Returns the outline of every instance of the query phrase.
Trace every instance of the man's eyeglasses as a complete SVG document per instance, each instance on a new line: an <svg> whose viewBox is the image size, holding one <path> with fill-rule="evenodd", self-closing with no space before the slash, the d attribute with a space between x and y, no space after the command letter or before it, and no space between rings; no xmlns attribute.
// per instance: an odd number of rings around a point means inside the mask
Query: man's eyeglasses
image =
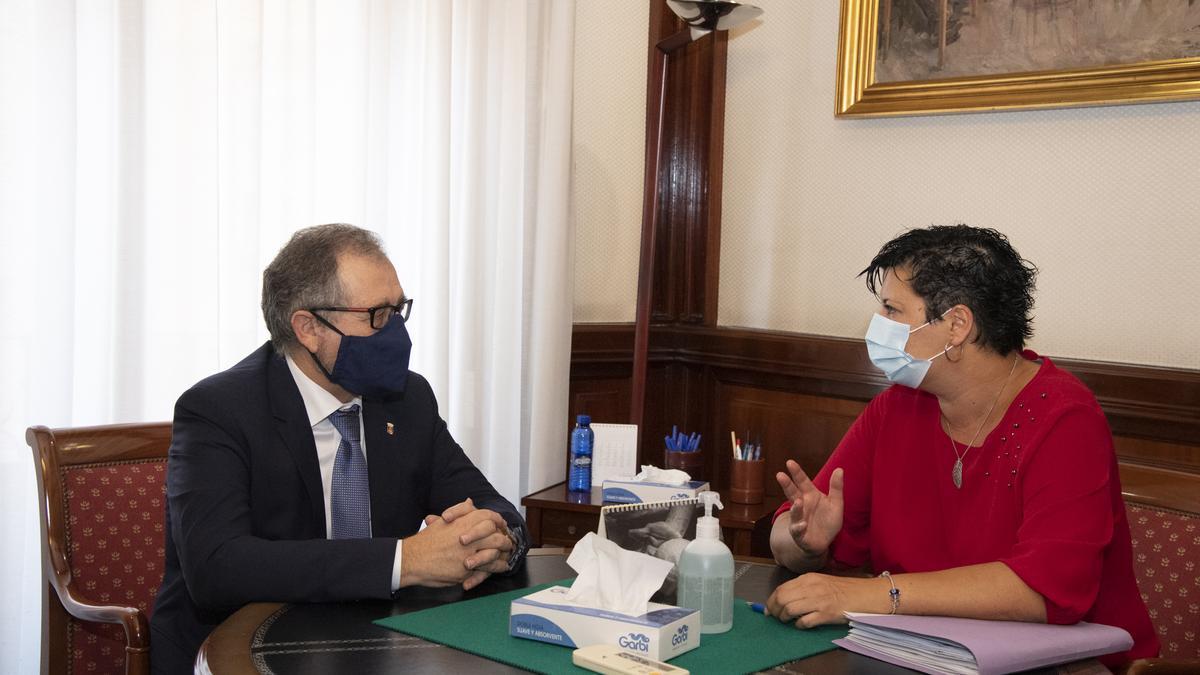
<svg viewBox="0 0 1200 675"><path fill-rule="evenodd" d="M326 311L368 313L371 328L377 330L383 328L393 316L399 315L402 321L407 322L413 302L412 298L406 298L396 305L386 305L368 308L342 307L325 307L309 308L309 312Z"/></svg>

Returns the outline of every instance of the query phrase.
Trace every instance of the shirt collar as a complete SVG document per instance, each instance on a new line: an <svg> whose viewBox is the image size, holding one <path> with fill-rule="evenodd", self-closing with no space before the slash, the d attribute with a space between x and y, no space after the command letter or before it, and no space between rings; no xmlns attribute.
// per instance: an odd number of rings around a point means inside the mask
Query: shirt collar
<svg viewBox="0 0 1200 675"><path fill-rule="evenodd" d="M288 353L285 357L289 369L302 397L311 426L315 426L337 410L353 404L362 405L361 397L357 396L349 402L344 403L310 378L300 369Z"/></svg>

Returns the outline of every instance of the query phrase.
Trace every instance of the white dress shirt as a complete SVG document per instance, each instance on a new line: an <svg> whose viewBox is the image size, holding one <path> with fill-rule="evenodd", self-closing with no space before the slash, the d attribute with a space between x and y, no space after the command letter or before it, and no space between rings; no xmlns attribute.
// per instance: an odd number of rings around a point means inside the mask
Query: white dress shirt
<svg viewBox="0 0 1200 675"><path fill-rule="evenodd" d="M361 397L356 397L348 402L344 403L311 379L296 364L289 354L285 360L302 397L314 438L322 481L327 539L332 537L331 487L335 460L341 437L329 418L336 411L356 404L360 406L360 444L366 463L366 442L361 411L362 404ZM399 588L401 569L401 554L402 540L397 541L391 585L393 592Z"/></svg>

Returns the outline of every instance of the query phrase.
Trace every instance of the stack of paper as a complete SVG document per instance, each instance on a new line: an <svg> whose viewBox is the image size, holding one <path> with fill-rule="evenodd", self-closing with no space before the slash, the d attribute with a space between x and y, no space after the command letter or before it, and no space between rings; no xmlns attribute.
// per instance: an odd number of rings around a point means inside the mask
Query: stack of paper
<svg viewBox="0 0 1200 675"><path fill-rule="evenodd" d="M847 637L833 642L851 651L923 672L953 675L998 675L1077 660L1130 649L1134 643L1131 636L1121 628L1084 622L1067 626L1036 623L919 616L847 613L851 628Z"/></svg>

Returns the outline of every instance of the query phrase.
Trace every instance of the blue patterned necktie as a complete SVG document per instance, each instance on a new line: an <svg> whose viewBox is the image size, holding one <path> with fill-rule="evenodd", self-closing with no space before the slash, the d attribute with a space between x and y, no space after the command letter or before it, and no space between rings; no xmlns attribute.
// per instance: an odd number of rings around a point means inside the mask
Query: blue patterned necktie
<svg viewBox="0 0 1200 675"><path fill-rule="evenodd" d="M329 418L341 437L335 458L331 486L331 527L332 539L367 538L371 537L370 522L370 507L368 471L360 440L359 405L354 405L334 412Z"/></svg>

